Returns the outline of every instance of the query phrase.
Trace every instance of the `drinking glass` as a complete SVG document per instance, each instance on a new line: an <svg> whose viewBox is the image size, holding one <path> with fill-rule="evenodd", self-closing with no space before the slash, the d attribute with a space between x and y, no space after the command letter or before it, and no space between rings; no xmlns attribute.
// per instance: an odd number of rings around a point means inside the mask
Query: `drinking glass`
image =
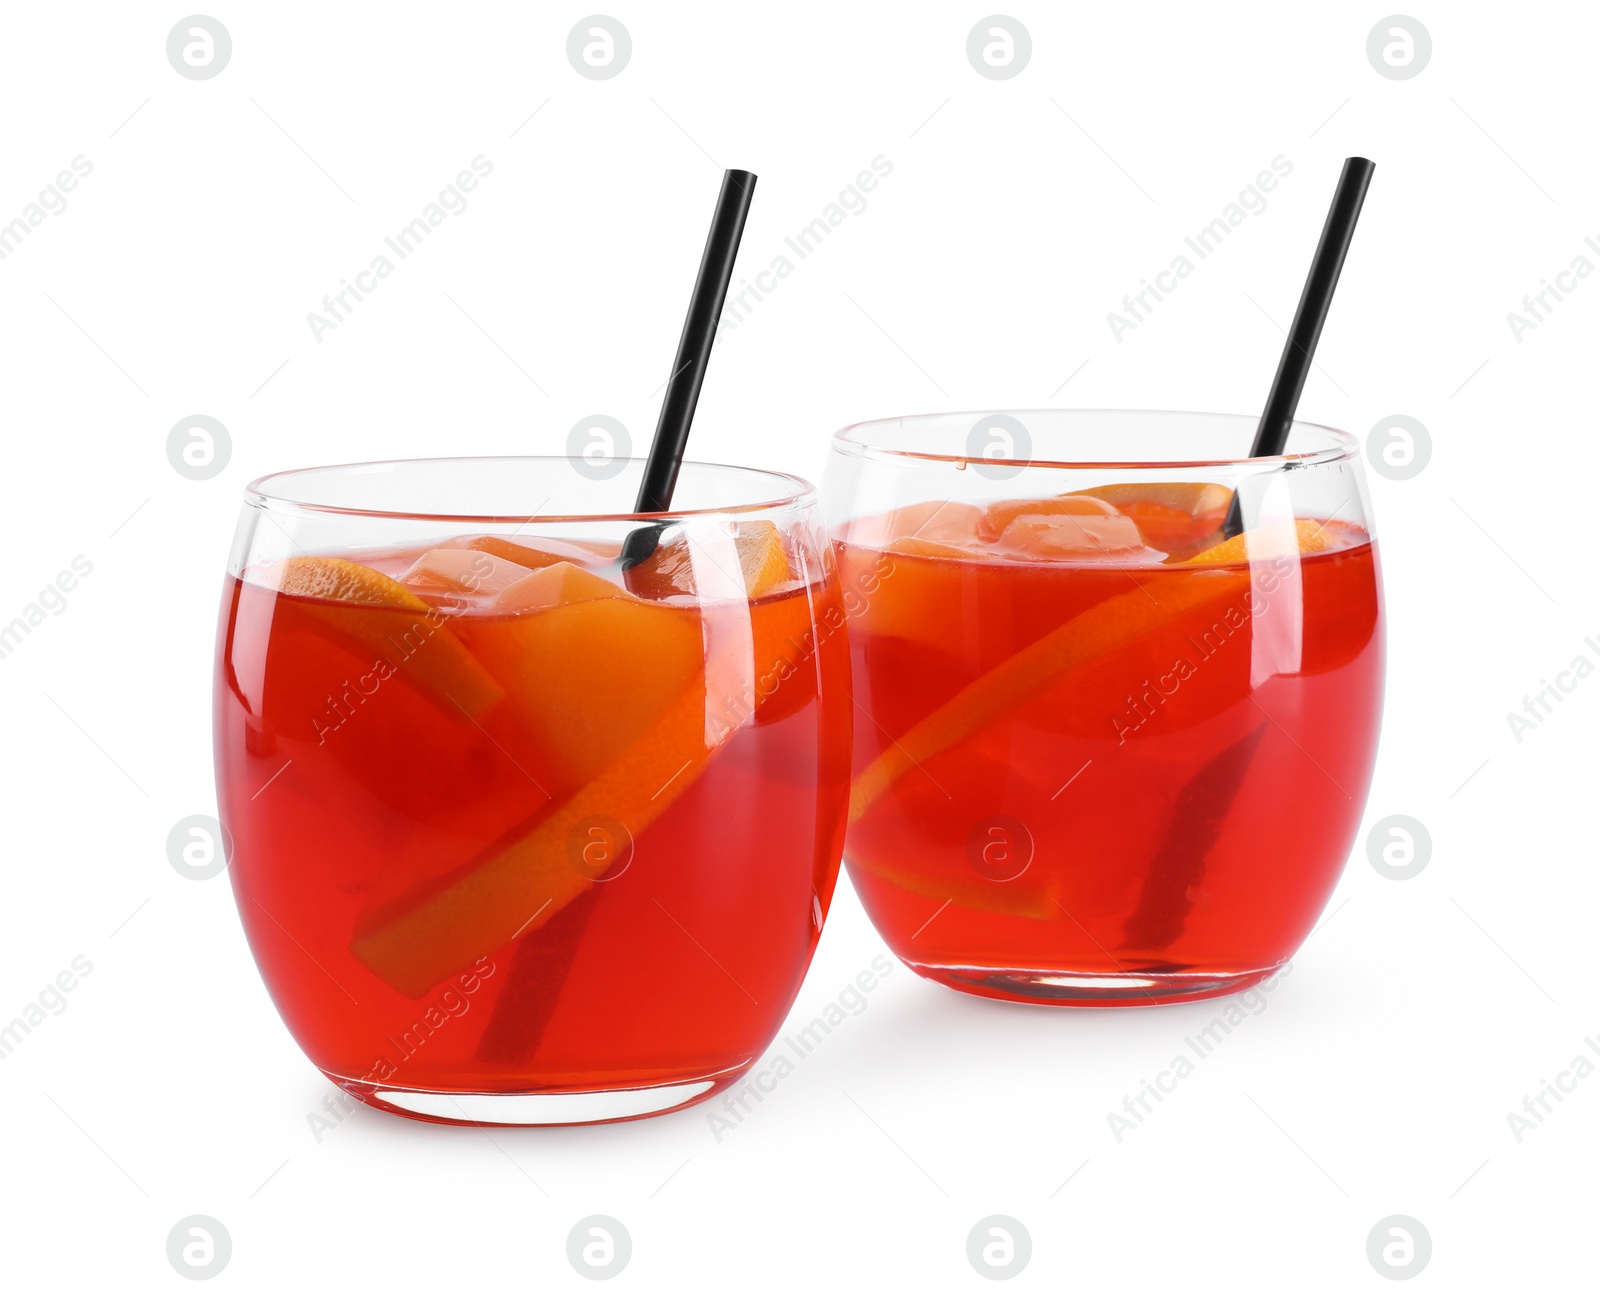
<svg viewBox="0 0 1600 1296"><path fill-rule="evenodd" d="M1376 547L1357 443L1342 431L1296 422L1283 456L1243 460L1255 420L1227 415L1124 411L1020 411L996 414L943 414L861 423L836 433L823 488L849 619L856 726L846 865L874 924L896 954L919 974L957 989L1003 999L1081 1005L1160 1003L1234 992L1272 975L1304 940L1335 885L1360 822L1375 756L1383 682L1383 618Z"/></svg>
<svg viewBox="0 0 1600 1296"><path fill-rule="evenodd" d="M835 565L807 483L784 474L686 462L670 513L644 516L613 511L637 489L643 462L465 457L318 468L268 475L247 488L221 608L215 700L216 775L237 904L256 963L292 1036L327 1078L363 1103L433 1121L556 1125L640 1117L697 1102L734 1082L768 1045L798 989L832 898L843 836L851 728L844 623ZM645 560L622 571L627 537Z"/></svg>

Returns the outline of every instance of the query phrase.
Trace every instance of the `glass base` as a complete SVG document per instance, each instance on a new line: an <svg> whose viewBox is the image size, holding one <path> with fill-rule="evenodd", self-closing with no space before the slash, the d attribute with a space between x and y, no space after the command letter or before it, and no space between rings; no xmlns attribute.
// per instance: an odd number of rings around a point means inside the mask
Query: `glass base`
<svg viewBox="0 0 1600 1296"><path fill-rule="evenodd" d="M1187 969L1129 969L1115 973L1062 971L1016 970L907 963L919 975L964 993L1014 1002L1079 1007L1120 1007L1177 1003L1228 995L1244 990L1271 975L1281 965L1241 971L1210 972Z"/></svg>
<svg viewBox="0 0 1600 1296"><path fill-rule="evenodd" d="M686 1108L705 1100L735 1082L747 1069L746 1065L711 1075L664 1084L600 1089L543 1089L515 1092L422 1089L377 1085L324 1072L333 1083L365 1104L384 1111L423 1121L448 1124L541 1127L607 1123L640 1119Z"/></svg>

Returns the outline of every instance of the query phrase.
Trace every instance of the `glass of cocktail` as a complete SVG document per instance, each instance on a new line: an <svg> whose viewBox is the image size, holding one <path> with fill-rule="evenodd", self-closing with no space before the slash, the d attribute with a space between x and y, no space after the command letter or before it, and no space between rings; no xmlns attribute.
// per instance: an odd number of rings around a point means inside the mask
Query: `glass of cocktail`
<svg viewBox="0 0 1600 1296"><path fill-rule="evenodd" d="M277 473L248 488L222 605L214 708L217 778L235 893L251 949L282 1017L311 1062L359 1101L429 1120L559 1125L649 1115L700 1100L735 1081L771 1040L800 984L831 900L843 834L851 726L843 616L835 567L808 484L787 474L683 463L668 514L608 513L637 486L643 462L491 457L379 463ZM623 571L622 543L648 526L645 560Z"/></svg>
<svg viewBox="0 0 1600 1296"><path fill-rule="evenodd" d="M972 993L1013 1000L1089 1005L1165 1002L1233 992L1271 975L1304 940L1335 885L1360 821L1375 756L1383 682L1383 621L1378 564L1358 447L1344 432L1295 422L1284 454L1240 460L1255 419L1183 413L1020 411L1007 414L943 414L859 424L836 433L823 490L850 622L854 700L866 718L857 722L846 865L872 920L896 954L919 974Z"/></svg>

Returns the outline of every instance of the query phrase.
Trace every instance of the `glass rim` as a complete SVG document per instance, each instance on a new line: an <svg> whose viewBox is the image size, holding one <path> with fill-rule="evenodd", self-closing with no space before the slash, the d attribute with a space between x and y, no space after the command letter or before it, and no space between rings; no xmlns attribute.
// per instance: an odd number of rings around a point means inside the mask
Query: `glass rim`
<svg viewBox="0 0 1600 1296"><path fill-rule="evenodd" d="M664 521L757 513L815 504L817 488L804 478L783 471L696 460L683 460L679 472L704 469L733 473L751 479L764 479L792 488L770 499L711 507L644 512L624 511L601 513L493 513L441 512L407 509L382 509L311 502L272 490L274 484L319 473L359 473L398 468L417 468L440 464L516 464L572 466L569 455L462 455L358 461L275 471L255 478L244 487L245 505L265 510L417 521L482 524L559 524ZM643 457L616 458L612 463L645 465Z"/></svg>
<svg viewBox="0 0 1600 1296"><path fill-rule="evenodd" d="M1242 456L1177 459L1132 459L1112 457L1096 459L1048 459L1037 456L1015 459L894 448L876 443L859 435L871 429L945 419L980 419L996 416L1012 417L1026 425L1028 418L1067 416L1122 416L1168 419L1231 419L1254 427L1260 416L1209 411L1118 408L1037 408L931 412L859 421L837 430L830 439L833 450L862 458L947 463L962 466L973 463L1024 468L1071 470L1130 469L1188 469L1265 467L1300 468L1358 458L1361 444L1352 434L1331 426L1300 419L1291 421L1291 437L1295 429L1308 429L1332 439L1333 445L1317 450L1258 457Z"/></svg>

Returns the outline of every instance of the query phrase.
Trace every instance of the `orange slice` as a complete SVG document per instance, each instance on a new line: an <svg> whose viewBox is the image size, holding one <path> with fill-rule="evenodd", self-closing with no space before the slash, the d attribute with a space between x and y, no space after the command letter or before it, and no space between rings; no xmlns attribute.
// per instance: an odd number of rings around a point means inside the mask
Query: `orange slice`
<svg viewBox="0 0 1600 1296"><path fill-rule="evenodd" d="M511 845L493 852L448 886L405 910L377 912L359 927L350 950L378 976L409 997L420 998L443 979L526 932L540 928L593 882L572 863L571 842L585 840L584 823L597 817L620 823L634 841L695 781L733 733L757 716L770 696L761 681L796 666L812 626L809 597L799 594L752 609L746 604L726 608L727 626L707 626L704 666L635 739L588 782ZM552 676L550 691L576 692L568 679ZM598 600L558 611L595 610L612 604Z"/></svg>
<svg viewBox="0 0 1600 1296"><path fill-rule="evenodd" d="M1228 487L1216 483L1194 482L1141 482L1108 484L1073 493L1079 497L1089 497L1103 501L1124 512L1143 506L1157 506L1181 512L1196 518L1215 515L1219 526L1231 503L1232 493Z"/></svg>
<svg viewBox="0 0 1600 1296"><path fill-rule="evenodd" d="M1336 547L1341 537L1337 523L1300 519L1291 526L1281 523L1263 525L1242 533L1200 552L1179 565L1188 566L1219 566L1324 552Z"/></svg>
<svg viewBox="0 0 1600 1296"><path fill-rule="evenodd" d="M536 930L590 886L592 881L572 865L567 846L580 834L585 820L597 817L621 822L634 840L694 780L712 752L704 744L704 694L699 688L683 690L676 701L625 754L508 848L488 857L461 879L423 903L398 916L379 915L375 927L358 932L351 951L377 975L410 998L421 998L438 982L526 931Z"/></svg>
<svg viewBox="0 0 1600 1296"><path fill-rule="evenodd" d="M556 796L589 782L639 738L658 714L691 683L703 688L706 654L698 609L669 606L635 598L598 576L564 564L544 569L505 592L533 600L540 592L521 588L533 580L546 582L545 594L574 593L573 599L503 620L473 641L480 660L506 687L508 716L504 729L515 748L538 754L540 766L556 781L541 780ZM596 597L591 582L605 591Z"/></svg>
<svg viewBox="0 0 1600 1296"><path fill-rule="evenodd" d="M264 573L270 586L283 592L333 602L393 607L419 611L426 611L428 606L403 584L377 570L347 559L332 557L294 556L272 566Z"/></svg>
<svg viewBox="0 0 1600 1296"><path fill-rule="evenodd" d="M763 520L741 528L735 540L747 596L757 599L793 577L780 533L774 524Z"/></svg>
<svg viewBox="0 0 1600 1296"><path fill-rule="evenodd" d="M624 574L630 592L652 600L678 594L703 598L759 598L793 578L782 535L774 524L764 520L736 525L731 555L721 536L709 532L678 534L660 544L652 555Z"/></svg>
<svg viewBox="0 0 1600 1296"><path fill-rule="evenodd" d="M282 592L312 600L304 609L309 617L341 639L391 665L452 718L463 710L476 717L500 701L505 691L449 630L444 615L434 610L401 583L379 571L345 558L295 555L263 571L264 581Z"/></svg>
<svg viewBox="0 0 1600 1296"><path fill-rule="evenodd" d="M1201 547L1222 527L1232 500L1232 490L1217 483L1193 482L1108 483L1076 494L1108 502L1135 522L1147 545L1180 558Z"/></svg>
<svg viewBox="0 0 1600 1296"><path fill-rule="evenodd" d="M1300 520L1292 526L1277 524L1253 529L1201 553L1181 566L1215 569L1197 571L1192 579L1170 584L1157 604L1142 586L1108 598L1029 645L971 683L899 737L858 775L851 786L850 821L857 821L884 792L909 771L980 730L1008 711L1023 705L1063 675L1139 640L1159 624L1181 617L1196 608L1237 598L1250 586L1250 568L1237 565L1297 552L1314 553L1332 546L1325 524Z"/></svg>

